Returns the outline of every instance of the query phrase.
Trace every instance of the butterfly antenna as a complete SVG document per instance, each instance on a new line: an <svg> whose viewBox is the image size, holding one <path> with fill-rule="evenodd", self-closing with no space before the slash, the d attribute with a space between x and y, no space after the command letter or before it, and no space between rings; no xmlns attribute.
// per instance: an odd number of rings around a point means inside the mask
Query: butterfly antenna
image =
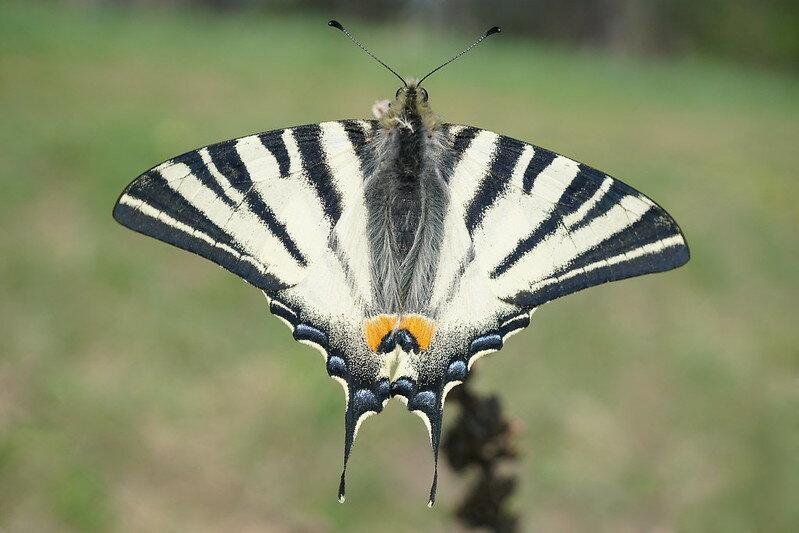
<svg viewBox="0 0 799 533"><path fill-rule="evenodd" d="M501 32L501 27L495 26L489 29L474 42L465 49L421 78L417 85L418 86L428 77L442 68L461 57L488 37L494 34Z"/></svg>
<svg viewBox="0 0 799 533"><path fill-rule="evenodd" d="M328 25L341 31L347 36L361 49L368 55L396 76L407 87L406 81L394 70L384 62L378 58L356 39L341 23L335 20L329 20Z"/></svg>

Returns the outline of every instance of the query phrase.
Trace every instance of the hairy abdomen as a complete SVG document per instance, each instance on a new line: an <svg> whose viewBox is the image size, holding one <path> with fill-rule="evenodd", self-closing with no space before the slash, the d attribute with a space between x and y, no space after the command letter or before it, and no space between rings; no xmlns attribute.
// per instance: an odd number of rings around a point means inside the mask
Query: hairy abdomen
<svg viewBox="0 0 799 533"><path fill-rule="evenodd" d="M427 310L443 229L443 219L447 201L446 186L439 173L442 147L440 133L429 135L422 128L420 123L413 124L413 131L403 127L390 131L382 131L375 145L374 161L367 173L365 192L369 221L373 285L375 289L374 311L386 313L422 313Z"/></svg>

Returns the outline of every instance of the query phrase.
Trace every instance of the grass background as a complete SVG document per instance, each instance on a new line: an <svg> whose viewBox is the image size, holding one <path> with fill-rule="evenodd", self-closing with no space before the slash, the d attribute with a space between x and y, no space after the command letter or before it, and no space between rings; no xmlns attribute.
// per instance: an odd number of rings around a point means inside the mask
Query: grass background
<svg viewBox="0 0 799 533"><path fill-rule="evenodd" d="M451 526L450 510L465 487L465 479L443 472L436 508L425 509L431 465L424 426L396 403L364 426L351 463L346 506L334 501L341 459L343 403L339 386L327 378L315 352L292 341L256 291L206 261L125 230L111 220L110 210L121 189L142 170L190 148L256 131L332 119L367 116L374 99L393 95L396 83L325 25L325 15L288 18L205 15L197 12L86 10L34 3L0 2L0 527L8 531L372 531L432 531ZM474 124L558 150L620 177L666 207L680 223L692 246L693 260L681 270L592 289L542 307L529 329L478 366L476 388L500 393L509 414L523 421L521 487L514 501L530 531L790 531L799 521L799 356L797 324L799 77L705 60L643 61L544 47L504 34L429 81L431 105L449 121ZM470 36L358 27L357 34L400 72L419 73L460 47Z"/></svg>

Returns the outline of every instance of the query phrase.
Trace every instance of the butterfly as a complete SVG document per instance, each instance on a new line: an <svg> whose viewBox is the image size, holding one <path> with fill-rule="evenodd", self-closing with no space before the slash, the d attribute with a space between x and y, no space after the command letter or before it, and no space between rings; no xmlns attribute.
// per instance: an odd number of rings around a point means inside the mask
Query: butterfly
<svg viewBox="0 0 799 533"><path fill-rule="evenodd" d="M478 357L500 350L509 337L529 325L532 312L546 302L603 283L676 268L689 261L689 249L678 225L663 208L636 190L598 170L551 151L477 127L443 122L432 110L421 81L500 30L492 27L470 46L420 80L406 80L370 52L337 21L329 21L403 83L376 120L343 120L279 129L221 142L179 155L141 174L121 192L112 216L124 226L209 259L263 291L271 312L288 326L296 340L320 351L328 374L343 386L346 403L344 453L338 500L344 501L346 468L360 425L370 416L381 412L391 397L403 401L427 426L435 465L428 505L435 500L444 401L451 388L465 381Z"/></svg>

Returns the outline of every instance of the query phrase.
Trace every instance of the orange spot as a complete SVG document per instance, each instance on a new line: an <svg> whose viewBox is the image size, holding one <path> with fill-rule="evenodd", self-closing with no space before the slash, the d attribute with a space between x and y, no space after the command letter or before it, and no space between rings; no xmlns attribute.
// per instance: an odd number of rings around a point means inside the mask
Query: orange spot
<svg viewBox="0 0 799 533"><path fill-rule="evenodd" d="M363 326L364 340L371 351L376 352L383 337L395 327L398 321L398 315L381 314L365 320Z"/></svg>
<svg viewBox="0 0 799 533"><path fill-rule="evenodd" d="M434 322L428 318L424 316L416 314L410 314L402 317L400 321L400 329L406 329L416 340L419 346L420 350L425 351L429 348L432 339L436 328Z"/></svg>

